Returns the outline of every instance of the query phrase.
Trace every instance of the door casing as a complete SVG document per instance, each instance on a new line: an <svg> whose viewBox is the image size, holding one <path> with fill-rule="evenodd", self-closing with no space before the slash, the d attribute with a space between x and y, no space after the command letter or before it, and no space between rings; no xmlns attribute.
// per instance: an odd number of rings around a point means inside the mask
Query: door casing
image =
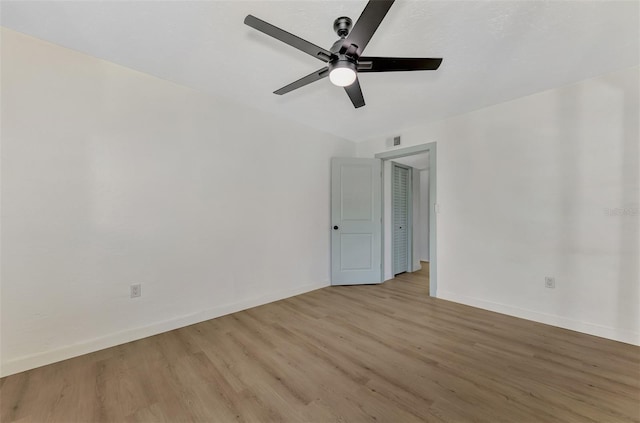
<svg viewBox="0 0 640 423"><path fill-rule="evenodd" d="M429 152L429 203L430 207L429 230L429 268L430 278L429 282L430 296L436 297L438 276L437 265L437 220L439 211L437 205L437 142L432 142L414 146L377 153L373 156L385 161L408 156L425 152ZM383 223L383 246L386 243L384 239L386 230ZM391 264L384 261L383 268ZM383 204L387 200L383 198ZM386 218L382 220L386 223Z"/></svg>

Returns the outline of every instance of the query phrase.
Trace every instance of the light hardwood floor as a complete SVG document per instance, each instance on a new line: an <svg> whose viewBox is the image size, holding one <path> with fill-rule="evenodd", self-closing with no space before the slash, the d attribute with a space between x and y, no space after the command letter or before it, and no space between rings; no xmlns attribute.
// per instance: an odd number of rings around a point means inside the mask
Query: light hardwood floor
<svg viewBox="0 0 640 423"><path fill-rule="evenodd" d="M428 271L421 271L375 286L331 287L4 378L0 382L0 422L183 422L284 421L299 422L421 422L425 421L592 422L640 421L640 348L428 297Z"/></svg>

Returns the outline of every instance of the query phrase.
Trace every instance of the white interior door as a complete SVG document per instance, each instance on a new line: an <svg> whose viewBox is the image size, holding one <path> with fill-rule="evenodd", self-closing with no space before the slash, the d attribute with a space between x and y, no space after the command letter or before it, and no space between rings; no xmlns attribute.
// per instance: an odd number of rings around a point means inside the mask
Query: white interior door
<svg viewBox="0 0 640 423"><path fill-rule="evenodd" d="M392 217L393 231L392 235L393 239L393 275L411 271L411 265L412 261L410 243L410 209L411 205L410 198L410 169L393 163L392 186Z"/></svg>
<svg viewBox="0 0 640 423"><path fill-rule="evenodd" d="M382 282L382 177L381 159L343 158L333 158L331 164L331 285L373 284Z"/></svg>

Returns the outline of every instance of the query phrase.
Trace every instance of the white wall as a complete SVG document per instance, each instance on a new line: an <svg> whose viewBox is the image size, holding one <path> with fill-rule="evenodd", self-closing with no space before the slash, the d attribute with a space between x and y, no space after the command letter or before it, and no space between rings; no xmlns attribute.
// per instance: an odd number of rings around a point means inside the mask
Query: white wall
<svg viewBox="0 0 640 423"><path fill-rule="evenodd" d="M430 210L429 201L429 170L423 170L419 172L418 178L420 181L420 185L419 214L420 218L419 237L420 242L419 247L419 260L429 262L429 214Z"/></svg>
<svg viewBox="0 0 640 423"><path fill-rule="evenodd" d="M449 119L412 128L402 133L403 147L436 141L438 145L437 171L439 213L437 222L438 278L438 297L640 345L639 214L639 67L633 67L576 84L540 93ZM390 149L385 142L387 134L360 144L357 152L364 158ZM547 275L556 277L556 289L544 288L544 279Z"/></svg>
<svg viewBox="0 0 640 423"><path fill-rule="evenodd" d="M7 30L2 30L2 201L1 362L4 375L178 327L248 307L329 285L329 157L355 155L353 143L224 100L212 98L181 86ZM142 298L129 299L129 284L142 283Z"/></svg>

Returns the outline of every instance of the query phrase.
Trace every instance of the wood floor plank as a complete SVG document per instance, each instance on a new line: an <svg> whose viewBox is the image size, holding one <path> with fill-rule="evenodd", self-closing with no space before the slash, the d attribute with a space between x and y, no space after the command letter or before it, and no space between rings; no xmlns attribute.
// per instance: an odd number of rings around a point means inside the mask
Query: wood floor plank
<svg viewBox="0 0 640 423"><path fill-rule="evenodd" d="M0 419L3 423L54 422L466 422L640 422L640 348L633 346L428 297L428 263L423 263L423 271L402 274L382 285L330 287L0 379Z"/></svg>

